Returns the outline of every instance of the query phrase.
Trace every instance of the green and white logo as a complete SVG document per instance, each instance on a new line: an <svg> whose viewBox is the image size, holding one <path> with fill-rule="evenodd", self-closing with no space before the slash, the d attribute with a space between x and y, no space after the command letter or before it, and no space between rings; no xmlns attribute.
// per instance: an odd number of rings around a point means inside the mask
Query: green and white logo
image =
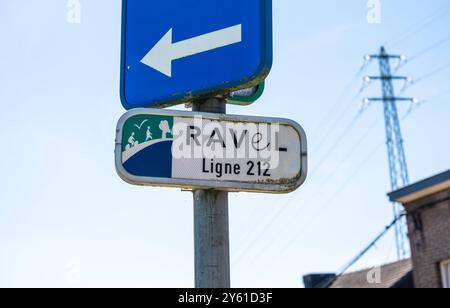
<svg viewBox="0 0 450 308"><path fill-rule="evenodd" d="M137 115L132 117L125 122L123 130L122 143L122 150L124 157L128 157L133 153L139 152L136 149L142 149L160 141L169 140L173 140L172 130L173 132L173 117L161 116ZM129 155L125 155L127 152Z"/></svg>
<svg viewBox="0 0 450 308"><path fill-rule="evenodd" d="M173 132L174 118L170 116L140 114L131 117L125 121L122 132L121 157L122 163L125 169L132 174L143 176L156 177L165 177L170 178L172 173L172 156L171 152L173 140Z"/></svg>

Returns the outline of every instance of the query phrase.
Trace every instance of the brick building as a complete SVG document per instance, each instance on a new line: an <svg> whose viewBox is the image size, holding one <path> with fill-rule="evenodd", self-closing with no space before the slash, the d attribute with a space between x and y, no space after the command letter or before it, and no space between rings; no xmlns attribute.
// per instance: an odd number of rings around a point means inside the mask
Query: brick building
<svg viewBox="0 0 450 308"><path fill-rule="evenodd" d="M450 170L438 175L389 194L390 200L402 203L407 213L408 229L411 249L414 283L416 288L450 288Z"/></svg>
<svg viewBox="0 0 450 308"><path fill-rule="evenodd" d="M384 265L379 268L380 282L370 281L370 276L373 269L365 270L338 276L331 274L308 275L304 277L304 283L307 288L441 288L450 288L450 170L440 174L396 191L389 194L390 201L402 203L407 215L408 233L411 249L411 260L405 260L391 264Z"/></svg>

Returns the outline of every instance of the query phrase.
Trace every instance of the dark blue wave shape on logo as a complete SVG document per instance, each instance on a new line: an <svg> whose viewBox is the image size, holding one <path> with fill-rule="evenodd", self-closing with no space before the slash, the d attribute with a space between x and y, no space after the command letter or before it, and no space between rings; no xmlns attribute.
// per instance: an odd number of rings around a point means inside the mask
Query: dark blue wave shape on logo
<svg viewBox="0 0 450 308"><path fill-rule="evenodd" d="M172 148L173 140L168 140L152 145L137 153L125 162L123 165L127 172L135 176L147 177L162 178L172 178Z"/></svg>

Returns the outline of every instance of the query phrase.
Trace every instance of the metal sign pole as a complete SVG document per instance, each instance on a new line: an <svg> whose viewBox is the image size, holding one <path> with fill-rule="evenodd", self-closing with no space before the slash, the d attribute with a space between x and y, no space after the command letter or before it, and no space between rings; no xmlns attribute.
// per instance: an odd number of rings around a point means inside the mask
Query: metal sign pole
<svg viewBox="0 0 450 308"><path fill-rule="evenodd" d="M230 265L229 232L228 199L228 193L223 191L207 190L196 190L193 192L194 202L194 230L195 252L195 284L196 288L230 288ZM193 111L226 114L226 103L225 99L217 98L212 98L201 102L194 103L193 107Z"/></svg>

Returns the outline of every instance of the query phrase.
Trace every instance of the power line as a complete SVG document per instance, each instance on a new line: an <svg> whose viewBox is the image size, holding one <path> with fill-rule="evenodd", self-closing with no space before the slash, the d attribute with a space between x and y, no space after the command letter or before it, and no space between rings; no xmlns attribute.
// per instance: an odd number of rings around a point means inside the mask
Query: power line
<svg viewBox="0 0 450 308"><path fill-rule="evenodd" d="M354 152L360 145L379 123L380 121L378 118L368 129L361 137L351 148L352 149L345 157L342 161L342 163L336 166L331 173L332 174L333 174L338 170L341 168L344 163ZM383 144L381 143L377 146L376 150L370 152L369 156L365 159L364 158L364 163L372 157L374 151L376 152ZM409 111L404 115L402 119L404 120L408 118L409 116L415 109ZM433 99L444 95L447 93L450 93L450 89L444 92L443 92L438 95L434 96ZM325 181L321 182L319 186L321 186L321 187L325 184L330 180L331 180L331 177L327 177ZM293 216L293 220L296 220L295 219L301 211L299 211ZM358 168L356 174L362 169ZM270 245L266 246L270 247Z"/></svg>
<svg viewBox="0 0 450 308"><path fill-rule="evenodd" d="M257 242L262 238L269 228L273 225L277 218L281 216L287 209L291 203L295 198L300 191L298 190L291 194L291 195L288 200L284 203L284 205L279 207L275 214L272 217L262 228L263 232L259 234L256 238L254 238L251 242L245 249L241 250L242 252L238 254L238 257L234 258L232 258L236 260L232 262L232 266L235 266L239 261L254 245ZM249 235L254 233L254 231L258 228L254 227L253 230L247 233Z"/></svg>
<svg viewBox="0 0 450 308"><path fill-rule="evenodd" d="M368 65L369 61L366 61L362 66L357 72L348 84L344 89L342 93L336 101L330 112L322 121L325 122L330 114L334 114L334 110L341 102L341 100L345 95L348 89L352 86L355 81L362 73L365 67ZM255 241L257 241L263 236L267 229L271 227L276 220L288 207L294 199L299 192L297 191L291 195L290 199L286 202L284 206L280 207L275 214L270 220L263 228L263 234L259 234L259 235ZM360 115L359 113L352 121L338 140L329 151L327 155L338 145L339 141L347 135L349 130L353 127ZM351 102L344 110L341 114L333 124L328 132L330 132L336 127L345 115L351 109L352 105ZM325 159L322 159L322 161L308 177L311 178L317 169L318 169ZM361 90L353 97L352 103L360 96ZM330 134L327 133L321 142L326 141ZM245 255L246 252L251 248L247 247L241 255ZM245 234L252 234L251 230L250 232ZM249 245L253 247L253 243ZM326 156L323 157L326 158Z"/></svg>
<svg viewBox="0 0 450 308"><path fill-rule="evenodd" d="M257 239L250 244L244 251L241 255L242 256L244 255L254 246L255 242L259 241L276 220L284 211L287 208L285 207L279 209L269 222L264 229L263 233L259 235ZM344 97L346 90L352 86L355 80L358 76L362 70L360 70L352 79L346 87L343 92L343 93L336 102L333 106L328 114L322 119L321 123L325 122L329 119L330 115L334 114L335 107L339 105L341 98ZM423 51L415 56L411 60L420 56L442 44L450 38L450 37L436 43L432 46ZM423 28L435 21L434 20L434 14L433 16L433 20L429 21L422 26ZM357 117L347 126L350 128L355 124ZM322 164L324 160L323 158L315 169L319 169ZM351 103L344 111L344 115L347 113L351 106ZM341 134L341 138L345 137L348 133L347 129L342 136ZM334 127L336 122L335 121L331 127L331 132ZM323 139L319 144L320 149L323 143ZM411 34L407 34L403 39L404 40ZM287 203L288 206L290 204L291 200L290 199ZM442 15L439 9L438 15ZM337 122L338 124L340 119L339 117ZM334 150L332 146L331 151ZM326 153L328 154L331 152L329 151ZM370 159L372 155L368 158Z"/></svg>
<svg viewBox="0 0 450 308"><path fill-rule="evenodd" d="M342 144L342 140L351 132L351 130L355 125L358 121L362 113L360 111L346 127L336 140L328 150L322 157L317 164L312 170L311 173L311 177L319 170L322 165L333 151L335 151L337 147L341 144Z"/></svg>
<svg viewBox="0 0 450 308"><path fill-rule="evenodd" d="M440 67L425 75L417 79L416 80L414 83L415 84L422 81L427 79L449 68L450 68L450 62L445 65Z"/></svg>
<svg viewBox="0 0 450 308"><path fill-rule="evenodd" d="M297 194L293 194L291 198L286 203L286 205L280 208L265 227L264 226L263 233L258 235L259 236L251 242L251 244L245 249L243 251L239 256L237 259L237 261L249 251L255 244L257 242L261 239L274 223L277 219L283 213L294 198ZM348 127L340 137L338 141L340 140L348 134L348 132L357 120L358 116L349 124L349 126ZM321 166L324 160L324 158L315 169L315 172ZM363 141L364 137L365 136L363 134L363 138L360 139L357 144L358 144ZM331 146L331 151L332 151L334 147L338 144L336 142L332 148ZM369 133L373 128L371 127L367 133ZM330 150L325 157L326 158L330 152ZM406 117L408 116L410 112L405 116ZM358 169L356 173L360 171ZM345 113L347 110L346 108ZM334 198L333 196L332 199Z"/></svg>
<svg viewBox="0 0 450 308"><path fill-rule="evenodd" d="M434 76L450 68L450 62L426 74L421 77L414 80L408 83L403 87L401 91L402 93L406 90Z"/></svg>
<svg viewBox="0 0 450 308"><path fill-rule="evenodd" d="M427 100L425 101L433 101L442 97L448 94L450 94L450 89L448 89L446 90L441 92L434 95L430 98Z"/></svg>
<svg viewBox="0 0 450 308"><path fill-rule="evenodd" d="M287 207L280 207L280 208L277 212L272 218L269 222L264 228L262 232L258 234L257 238L252 241L242 252L237 258L237 260L231 265L234 267L238 261L240 259L259 241L266 233L270 228L279 216L283 213L286 208Z"/></svg>
<svg viewBox="0 0 450 308"><path fill-rule="evenodd" d="M380 121L378 118L377 121L372 124L369 128L350 148L351 150L347 153L345 157L340 164L339 164L329 173L331 174L335 174L344 164L348 159L359 147L362 142L366 140L366 138L372 131L377 125ZM274 242L277 237L273 237L268 243L261 251L258 255L259 256L270 247ZM299 207L298 211L294 214L292 215L290 220L293 221L304 211L304 207ZM321 182L319 186L322 187L333 178L330 176L325 179L325 180ZM310 201L311 200L309 200L304 203L309 205ZM319 193L314 194L319 196ZM289 223L285 225L290 225L290 223Z"/></svg>
<svg viewBox="0 0 450 308"><path fill-rule="evenodd" d="M274 223L277 219L279 217L283 214L294 199L295 197L298 193L298 190L291 195L291 196L285 203L284 205L280 207L268 222L268 223L264 225L262 229L262 233L259 233L256 238L255 238L248 244L246 248L242 249L241 248L241 253L238 254L238 257L233 258L234 260L232 263L232 267L236 266L242 258L244 256L249 252L251 248L253 248L256 243L263 238L263 237ZM250 232L250 234L254 233L255 232ZM254 227L253 231L256 229Z"/></svg>
<svg viewBox="0 0 450 308"><path fill-rule="evenodd" d="M336 114L337 107L340 107L342 102L348 93L351 89L353 85L358 79L368 64L367 60L362 66L354 75L349 82L344 88L341 93L335 101L334 103L327 114L318 122L318 124L313 131L313 133L314 133L323 127L325 123L329 122L330 118L335 114Z"/></svg>
<svg viewBox="0 0 450 308"><path fill-rule="evenodd" d="M413 56L408 59L407 58L403 59L402 60L395 69L397 71L404 67L405 66L418 59L444 44L449 41L450 41L450 35L449 35L444 38L434 43L430 46L420 51Z"/></svg>
<svg viewBox="0 0 450 308"><path fill-rule="evenodd" d="M239 255L238 259L247 253L255 244L255 243L259 241L275 222L286 210L291 203L294 197L288 200L284 206L280 207L273 217L263 228L263 232L258 235L256 239L254 239L246 249ZM343 138L350 132L352 127L355 125L361 114L362 113L358 113L358 114L350 123L343 132L337 140L329 150L323 157L320 161L318 165L314 168L309 177L313 177L316 172L321 166L325 161L331 153L332 151L336 149Z"/></svg>
<svg viewBox="0 0 450 308"><path fill-rule="evenodd" d="M352 120L342 133L336 140L326 153L321 159L314 169L309 173L309 178L312 178L333 151L340 145L342 140L347 136L362 114L362 109ZM243 252L239 255L238 260L250 250L254 246L256 242L260 240L271 226L275 223L276 219L282 215L294 199L298 191L292 195L292 196L286 203L283 207L281 207L264 227L263 232L258 235ZM349 103L343 112L337 119L330 128L329 133L339 124L339 122L351 108L353 104ZM351 102L353 102L357 99L362 91L360 90L354 97ZM355 76L359 76L364 69L365 65L364 65ZM328 132L325 137L329 136Z"/></svg>
<svg viewBox="0 0 450 308"><path fill-rule="evenodd" d="M332 174L336 174L337 172L352 155L366 139L367 137L375 128L379 124L380 120L378 119L370 125L368 130L366 130L364 134L358 139L356 143L355 143L349 148L351 149L344 157L339 164L335 166L335 168L329 173ZM319 186L322 187L332 179L332 177L328 176L325 180L321 182ZM294 218L298 217L299 211L294 217L293 215Z"/></svg>
<svg viewBox="0 0 450 308"><path fill-rule="evenodd" d="M403 214L393 220L372 242L371 242L353 259L346 265L342 268L334 278L330 280L326 278L317 284L323 288L328 288L336 281L341 277L352 267L364 257L382 238L394 227L395 227L398 222L398 220L403 218L406 214Z"/></svg>
<svg viewBox="0 0 450 308"><path fill-rule="evenodd" d="M413 102L407 112L402 119L403 120L407 118L412 112L419 108L423 105L431 101L437 100L438 99L449 94L450 94L450 89L448 89L444 91L436 94L437 95L434 95L428 99L421 101L419 101Z"/></svg>
<svg viewBox="0 0 450 308"><path fill-rule="evenodd" d="M439 47L450 40L450 35L449 35L444 38L436 42L430 46L422 50L413 56L405 62L404 61L404 65L405 65L425 55L431 51Z"/></svg>
<svg viewBox="0 0 450 308"><path fill-rule="evenodd" d="M244 225L246 230L245 232L241 233L239 237L234 240L239 244L237 245L241 246L240 244L245 242L246 239L251 236L255 232L257 228L255 226L253 229L249 227L248 221L251 219L255 221L260 221L265 215L265 213L268 213L269 208L265 208L264 207L265 211L262 211L261 207L259 204L255 204L254 208L251 211L251 213L239 222L238 225Z"/></svg>
<svg viewBox="0 0 450 308"><path fill-rule="evenodd" d="M319 151L325 143L330 135L336 128L345 116L351 109L353 107L352 103L354 103L358 98L361 92L360 90L353 98L343 111L336 119L326 132L326 133L316 147L315 151ZM354 120L352 122L356 120L354 118Z"/></svg>
<svg viewBox="0 0 450 308"><path fill-rule="evenodd" d="M380 150L384 143L379 143L369 154L358 166L355 170L348 178L335 192L331 197L324 202L315 215L304 228L299 230L294 237L281 251L284 252L288 250L295 242L295 241L309 229L323 213L326 210L331 206L333 201L341 194L342 194L347 187L353 180L356 175L366 166L368 161Z"/></svg>
<svg viewBox="0 0 450 308"><path fill-rule="evenodd" d="M402 214L397 217L387 226L385 228L372 242L351 261L340 270L338 276L337 274L337 278L341 277L344 274L354 265L359 261L360 261L363 256L375 246L377 242L383 238L398 222L400 220L404 218L406 214Z"/></svg>
<svg viewBox="0 0 450 308"><path fill-rule="evenodd" d="M401 34L395 39L388 40L384 45L388 45L390 48L397 46L409 38L422 31L435 22L446 15L450 12L450 5L446 4L438 9L432 14L426 17L420 22L414 24Z"/></svg>
<svg viewBox="0 0 450 308"><path fill-rule="evenodd" d="M336 277L334 281L343 275L354 265L366 255L368 251L370 251L376 244L379 241L388 233L390 229L394 227L398 222L400 220L404 219L407 215L404 211L401 215L392 221L392 223L385 227L385 230L380 233L368 246L351 261L345 266L343 268Z"/></svg>
<svg viewBox="0 0 450 308"><path fill-rule="evenodd" d="M363 168L370 159L380 150L384 143L383 141L376 146L362 162L352 174L349 178L335 193L328 201L324 203L324 205L315 217L310 221L309 225L297 233L296 237L298 237L312 225L317 218L320 217L321 213L330 206L331 202L342 193L344 189L348 186L354 176L356 176ZM294 236L294 239L287 245L285 247L282 251L287 251L292 245L296 239ZM405 115L404 119L406 119L411 113ZM372 127L368 130L371 131Z"/></svg>
<svg viewBox="0 0 450 308"><path fill-rule="evenodd" d="M374 148L358 167L352 175L342 186L330 199L323 207L322 210L320 210L318 215L313 219L313 223L316 218L320 217L321 212L325 210L337 196L339 196L343 189L348 185L350 181L355 175L359 173L366 164L372 157L383 145L383 143L379 143L376 148ZM378 121L373 124L357 143L358 146L364 139L366 135L372 131L375 126L379 121ZM411 113L412 112L407 112L403 118L404 119L406 119ZM285 251L290 248L291 244L288 244L284 250L282 251ZM310 226L306 226L304 230L305 231ZM295 241L295 237L291 242L293 243ZM310 225L312 225L311 221L310 220ZM450 92L450 90L449 90L445 92ZM299 232L301 236L301 234L303 232ZM444 94L443 92L441 95ZM357 146L353 147L356 148Z"/></svg>
<svg viewBox="0 0 450 308"><path fill-rule="evenodd" d="M303 229L300 229L288 244L286 245L280 250L282 254L291 248L298 238L306 232L315 222L332 203L344 190L351 182L351 179L359 173L374 154L380 150L384 143L380 143L373 151L369 152L369 154L352 174L349 178L349 180L343 184L327 202L323 203L322 207ZM446 95L450 93L450 88L433 96L425 102L432 101ZM378 122L378 121L374 123L374 125L370 126L368 130L361 138L356 144L359 145L368 133L370 133ZM273 239L269 244L264 247L257 256L257 259L261 257L263 252L267 250L268 246L269 248L273 242ZM407 112L403 117L403 121L407 119L415 109ZM396 224L398 219L402 219L402 217L398 217L395 221ZM358 259L358 260L364 256L362 254ZM252 261L254 263L258 261L258 259ZM372 247L378 242L376 240ZM365 249L366 252L371 249ZM348 269L345 269L341 275ZM347 155L351 155L352 151ZM357 149L357 146L352 147ZM391 226L389 229L393 228Z"/></svg>
<svg viewBox="0 0 450 308"><path fill-rule="evenodd" d="M327 200L312 219L308 223L303 229L301 229L293 236L291 241L280 250L282 254L290 249L297 239L306 232L332 203L341 193L343 193L345 188L351 183L353 178L360 172L367 163L382 147L384 143L381 142L371 151L369 153L361 163L355 170L346 182ZM375 121L352 148L352 151L346 155L347 159L362 142L369 133L375 128L379 121ZM257 256L257 259L261 257L263 252L267 250L272 244L273 240L263 248ZM446 94L450 93L450 89L436 95L432 98L433 100ZM403 117L403 120L405 120L411 115L412 111L408 111ZM320 186L323 186L324 182L326 183L330 178L329 176ZM342 162L335 170L340 168L343 164ZM298 211L295 216L297 216L302 211ZM258 259L252 261L254 263L258 261ZM246 254L245 253L241 255L241 257ZM248 251L249 249L245 250Z"/></svg>
<svg viewBox="0 0 450 308"><path fill-rule="evenodd" d="M290 249L290 248L300 236L306 232L329 206L333 203L331 202L340 195L347 186L351 183L351 179L359 173L370 159L382 148L383 142L377 145L362 162L358 167L352 174L349 179L342 185L328 201L324 203L322 207L317 214L313 219L309 221L309 224L299 231L293 238L281 251L283 253ZM403 119L407 119L410 116L411 112L409 112L404 115ZM442 93L438 96L441 96L446 93L450 93L450 89ZM371 132L372 127L367 131ZM397 222L397 220L394 221ZM402 218L397 218L400 219Z"/></svg>

